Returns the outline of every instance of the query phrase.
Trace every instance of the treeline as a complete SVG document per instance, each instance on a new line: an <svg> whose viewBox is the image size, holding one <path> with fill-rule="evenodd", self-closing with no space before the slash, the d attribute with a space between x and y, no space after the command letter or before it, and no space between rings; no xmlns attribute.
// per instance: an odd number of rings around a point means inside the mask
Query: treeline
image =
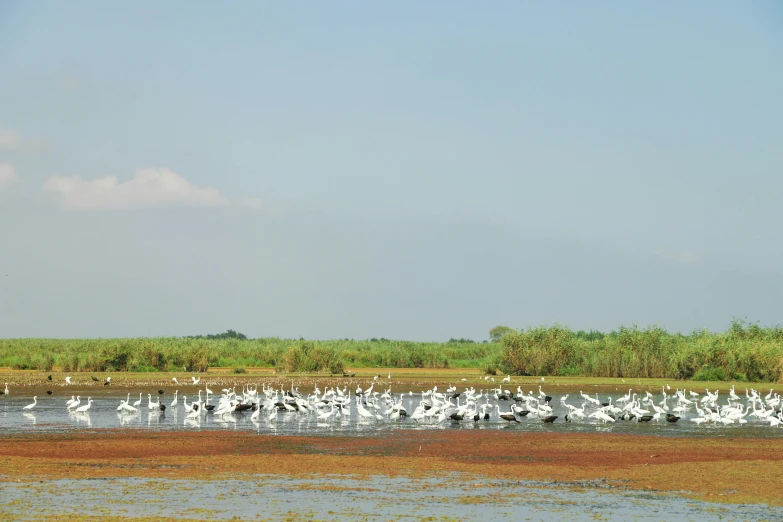
<svg viewBox="0 0 783 522"><path fill-rule="evenodd" d="M230 329L225 332L218 334L213 334L192 336L188 336L185 338L192 339L206 339L210 340L219 339L231 339L246 340L249 338L244 334L240 333Z"/></svg>
<svg viewBox="0 0 783 522"><path fill-rule="evenodd" d="M488 373L500 372L515 375L537 375L712 380L783 381L783 327L765 328L735 320L726 332L696 331L687 335L668 332L660 328L621 328L610 333L573 331L558 325L517 331L506 327L492 329L500 341L474 342L468 339L454 339L441 343L424 343L383 339L314 341L271 338L250 339L232 330L219 335L178 338L81 339L69 340L45 339L0 339L0 366L48 371L58 367L65 371L175 371L202 372L213 366L241 369L249 367L271 367L288 372L320 372L338 374L350 368L369 367L414 368L479 368Z"/></svg>

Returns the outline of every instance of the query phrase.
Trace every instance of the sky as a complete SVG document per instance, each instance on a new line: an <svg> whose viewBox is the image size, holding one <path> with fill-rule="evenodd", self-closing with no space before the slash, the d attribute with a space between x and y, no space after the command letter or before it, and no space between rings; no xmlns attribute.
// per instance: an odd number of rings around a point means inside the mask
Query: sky
<svg viewBox="0 0 783 522"><path fill-rule="evenodd" d="M584 330L657 325L675 331L726 330L734 317L771 325L783 322L783 6L776 1L611 2L325 2L31 2L8 0L0 10L0 337L101 337L194 335L234 329L252 337L444 340L463 337L482 341L496 324L520 328L558 323Z"/></svg>

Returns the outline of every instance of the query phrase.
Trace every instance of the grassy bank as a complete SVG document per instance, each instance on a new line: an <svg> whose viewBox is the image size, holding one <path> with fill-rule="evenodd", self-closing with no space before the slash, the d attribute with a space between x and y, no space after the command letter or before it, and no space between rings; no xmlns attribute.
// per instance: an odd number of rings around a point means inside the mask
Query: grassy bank
<svg viewBox="0 0 783 522"><path fill-rule="evenodd" d="M126 339L12 339L0 340L0 367L48 371L55 367L68 371L131 371L138 372L169 371L204 371L211 366L236 368L238 372L249 367L268 367L291 372L319 372L342 373L346 367L356 368L388 367L393 368L479 368L500 354L501 348L498 343L478 343L459 341L440 343L423 343L382 339L365 341L347 340L312 341L271 338L250 339L162 338L130 338Z"/></svg>
<svg viewBox="0 0 783 522"><path fill-rule="evenodd" d="M48 371L55 367L68 371L117 371L150 372L186 370L192 372L204 371L209 367L228 367L240 372L249 367L266 367L288 372L341 373L347 368L474 368L489 373L500 372L515 375L541 375L615 378L652 378L709 381L751 381L774 382L783 380L783 328L762 328L757 325L735 322L724 332L696 331L687 335L667 332L659 328L621 328L611 333L575 331L559 326L534 328L505 335L499 342L476 342L457 340L441 343L425 343L382 339L313 341L270 338L153 338L60 340L56 339L0 339L0 367Z"/></svg>

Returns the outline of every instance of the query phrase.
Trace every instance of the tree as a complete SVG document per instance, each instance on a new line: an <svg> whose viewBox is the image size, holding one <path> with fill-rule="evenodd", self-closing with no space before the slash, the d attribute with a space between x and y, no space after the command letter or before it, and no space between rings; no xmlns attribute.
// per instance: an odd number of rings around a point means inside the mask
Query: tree
<svg viewBox="0 0 783 522"><path fill-rule="evenodd" d="M512 328L505 326L500 325L493 328L489 331L490 340L494 342L499 342L501 338L505 335L517 331Z"/></svg>

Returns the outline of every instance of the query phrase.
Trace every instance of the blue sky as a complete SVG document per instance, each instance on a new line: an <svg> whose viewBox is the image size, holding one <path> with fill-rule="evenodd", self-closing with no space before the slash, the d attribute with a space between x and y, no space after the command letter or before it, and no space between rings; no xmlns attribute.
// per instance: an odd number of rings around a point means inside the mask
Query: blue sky
<svg viewBox="0 0 783 522"><path fill-rule="evenodd" d="M295 4L262 2L78 3L8 1L0 7L0 336L91 337L209 333L232 328L253 336L332 338L483 339L497 323L520 327L558 322L580 329L657 324L673 330L725 329L734 316L776 325L783 314L783 102L783 7L777 2L540 3L494 2L490 7L468 2Z"/></svg>

